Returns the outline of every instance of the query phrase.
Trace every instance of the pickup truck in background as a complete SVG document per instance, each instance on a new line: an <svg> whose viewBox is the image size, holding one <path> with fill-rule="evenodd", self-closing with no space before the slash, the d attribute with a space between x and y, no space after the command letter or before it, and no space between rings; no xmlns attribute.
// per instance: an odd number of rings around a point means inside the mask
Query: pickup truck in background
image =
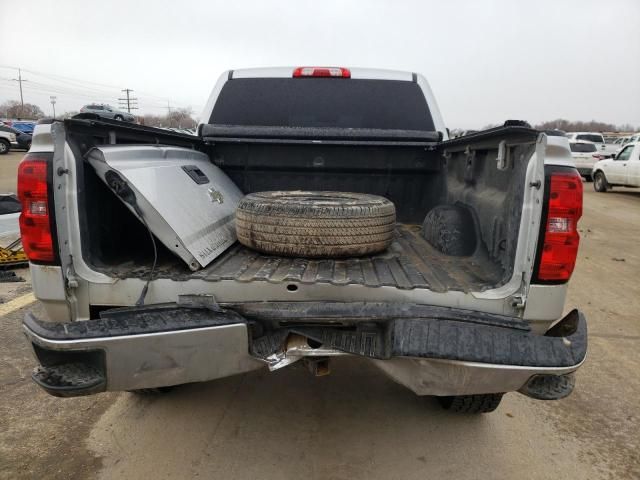
<svg viewBox="0 0 640 480"><path fill-rule="evenodd" d="M598 192L606 192L615 186L640 188L640 142L628 143L617 153L613 157L599 161L593 165L592 173L594 180L594 189Z"/></svg>
<svg viewBox="0 0 640 480"><path fill-rule="evenodd" d="M45 391L58 396L88 395L104 391L138 391L221 378L262 368L275 370L301 360L317 375L329 373L329 359L342 355L366 358L391 378L420 395L435 395L448 410L480 413L495 410L505 392L519 392L537 399L558 399L570 394L587 349L586 318L576 309L563 316L567 285L575 265L579 240L577 224L582 212L582 181L571 160L566 138L547 136L520 121L450 140L433 94L422 75L407 72L333 67L298 67L225 71L212 90L195 137L106 119L71 119L38 124L31 148L19 167L22 242L29 259L34 292L46 310L48 319L27 314L23 329L39 364L32 377ZM235 242L234 209L243 193L295 190L350 192L382 196L394 203L396 219L393 241L385 251L367 256L308 258L263 254ZM346 224L339 219L334 221L337 236Z"/></svg>
<svg viewBox="0 0 640 480"><path fill-rule="evenodd" d="M597 146L598 152L608 157L612 155L617 151L618 147L614 144L606 142L602 133L594 132L571 132L566 135L573 142L592 142Z"/></svg>

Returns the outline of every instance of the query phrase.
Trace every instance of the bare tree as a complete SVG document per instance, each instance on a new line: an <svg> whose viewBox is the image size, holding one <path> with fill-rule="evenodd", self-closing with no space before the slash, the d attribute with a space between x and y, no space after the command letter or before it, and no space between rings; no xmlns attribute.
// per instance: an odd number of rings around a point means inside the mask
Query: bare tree
<svg viewBox="0 0 640 480"><path fill-rule="evenodd" d="M603 132L633 132L638 130L638 128L628 124L618 125L593 120L589 121L571 121L563 119L555 119L557 120L547 121L536 125L536 128L541 130L552 129L557 129L568 132L582 131Z"/></svg>
<svg viewBox="0 0 640 480"><path fill-rule="evenodd" d="M19 101L9 100L0 105L0 114L7 118L23 119L36 120L42 118L44 115L43 111L37 106L33 104L25 103L23 107Z"/></svg>
<svg viewBox="0 0 640 480"><path fill-rule="evenodd" d="M147 126L166 128L195 128L197 122L193 117L191 108L179 108L171 111L170 114L162 115L146 114L140 118L140 123Z"/></svg>
<svg viewBox="0 0 640 480"><path fill-rule="evenodd" d="M193 113L191 108L178 108L171 111L167 116L169 121L170 127L183 128L195 128L197 122L193 119L192 115Z"/></svg>

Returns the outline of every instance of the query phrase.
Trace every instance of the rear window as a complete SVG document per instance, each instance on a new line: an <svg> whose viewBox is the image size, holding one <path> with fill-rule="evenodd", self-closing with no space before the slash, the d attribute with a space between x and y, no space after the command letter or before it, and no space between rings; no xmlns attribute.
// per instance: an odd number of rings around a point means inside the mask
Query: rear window
<svg viewBox="0 0 640 480"><path fill-rule="evenodd" d="M317 127L328 127L435 131L434 124L424 96L416 82L385 80L315 78L249 78L229 80L221 91L208 123L226 125L256 126Z"/></svg>
<svg viewBox="0 0 640 480"><path fill-rule="evenodd" d="M583 140L598 143L604 143L604 139L601 135L591 134L581 134L576 136L577 141L578 140Z"/></svg>
<svg viewBox="0 0 640 480"><path fill-rule="evenodd" d="M595 152L597 149L595 144L589 143L571 143L570 146L572 152L583 153Z"/></svg>

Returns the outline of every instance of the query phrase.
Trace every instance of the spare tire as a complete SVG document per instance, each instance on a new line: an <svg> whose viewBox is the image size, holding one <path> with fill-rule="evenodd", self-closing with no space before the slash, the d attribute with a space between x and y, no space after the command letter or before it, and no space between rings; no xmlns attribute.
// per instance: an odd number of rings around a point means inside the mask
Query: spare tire
<svg viewBox="0 0 640 480"><path fill-rule="evenodd" d="M358 256L384 251L392 243L395 224L395 205L386 198L374 195L356 193L317 191L273 191L252 193L242 198L236 212L236 229L239 242L248 247L265 253L289 256L314 257L335 257Z"/></svg>

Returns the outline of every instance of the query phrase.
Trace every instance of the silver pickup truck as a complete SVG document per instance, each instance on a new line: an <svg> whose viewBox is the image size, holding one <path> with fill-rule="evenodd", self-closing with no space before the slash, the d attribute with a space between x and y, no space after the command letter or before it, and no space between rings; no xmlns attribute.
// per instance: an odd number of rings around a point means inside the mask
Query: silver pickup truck
<svg viewBox="0 0 640 480"><path fill-rule="evenodd" d="M577 309L563 316L567 285L575 265L579 239L577 224L582 212L582 185L566 144L519 121L451 140L426 79L415 73L351 68L304 67L237 70L224 73L213 89L195 136L102 119L82 118L44 122L36 127L32 148L19 166L19 195L22 201L21 234L30 265L34 292L48 314L44 319L27 313L23 329L38 362L32 378L49 393L59 396L87 395L105 391L144 391L192 382L202 382L263 368L274 370L301 360L317 375L328 374L333 356L365 357L389 377L420 395L436 395L445 409L464 412L489 412L496 408L505 392L518 392L539 399L558 399L570 394L574 386L574 373L586 358L586 321ZM233 208L241 194L275 190L314 190L368 193L382 196L394 202L397 222L393 242L385 252L350 258L299 258L258 253L234 241ZM434 211L440 212L429 237L424 236L424 219Z"/></svg>

